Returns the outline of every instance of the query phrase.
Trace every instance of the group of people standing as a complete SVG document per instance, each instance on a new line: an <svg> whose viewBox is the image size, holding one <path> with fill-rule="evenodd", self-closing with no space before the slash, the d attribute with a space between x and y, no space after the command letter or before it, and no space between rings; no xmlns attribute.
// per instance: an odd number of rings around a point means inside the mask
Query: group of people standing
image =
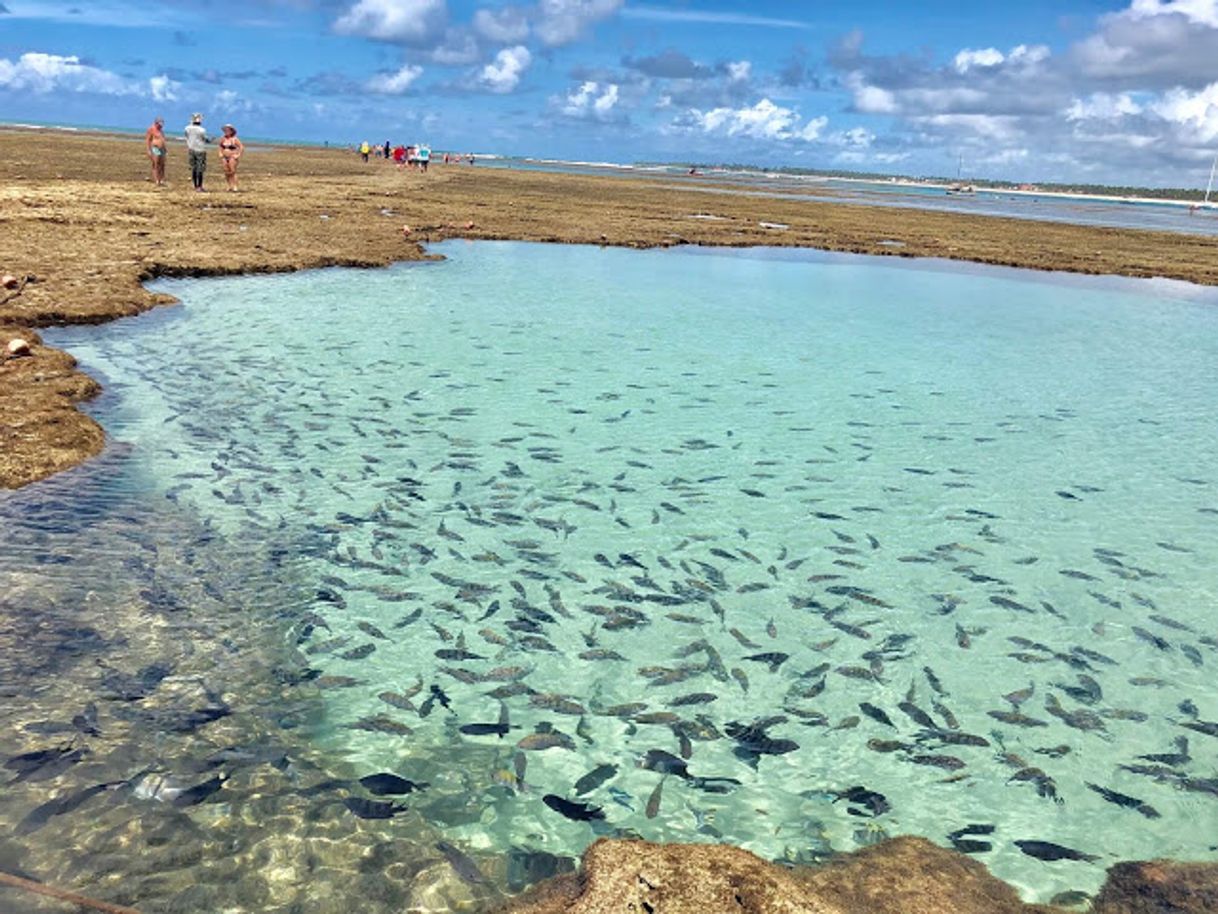
<svg viewBox="0 0 1218 914"><path fill-rule="evenodd" d="M430 163L431 149L427 144L411 145L404 145L400 144L393 148L388 139L383 146L372 147L367 141L363 141L357 149L364 163L368 161L371 155L387 160L391 160L401 169L407 168L416 169L426 172Z"/></svg>
<svg viewBox="0 0 1218 914"><path fill-rule="evenodd" d="M228 192L238 191L237 176L238 163L244 152L244 146L232 124L225 124L218 142L207 134L202 124L203 114L195 113L184 131L193 186L196 192L204 192L204 180L207 163L207 145L216 142L225 175ZM152 180L156 186L165 186L165 167L167 155L167 141L163 131L164 119L158 116L147 130L145 138L147 154L151 162Z"/></svg>

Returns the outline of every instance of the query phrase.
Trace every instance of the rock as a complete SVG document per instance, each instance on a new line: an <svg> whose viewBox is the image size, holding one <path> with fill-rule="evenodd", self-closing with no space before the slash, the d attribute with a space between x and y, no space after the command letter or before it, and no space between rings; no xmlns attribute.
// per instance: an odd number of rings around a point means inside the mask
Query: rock
<svg viewBox="0 0 1218 914"><path fill-rule="evenodd" d="M0 286L7 290L14 290L20 285L20 281L15 275L4 273L6 274L0 275Z"/></svg>
<svg viewBox="0 0 1218 914"><path fill-rule="evenodd" d="M28 341L17 336L9 341L6 348L8 356L12 358L31 355L31 348Z"/></svg>
<svg viewBox="0 0 1218 914"><path fill-rule="evenodd" d="M861 850L833 858L822 866L805 869L805 883L816 898L829 901L848 914L1046 914L1051 908L1025 904L1012 886L992 875L980 861L961 853L940 847L921 837L905 836L888 840Z"/></svg>
<svg viewBox="0 0 1218 914"><path fill-rule="evenodd" d="M695 914L728 911L744 914L950 914L1048 914L1055 909L1023 903L1014 888L990 874L984 865L966 855L936 846L923 838L901 837L837 858L822 866L789 868L770 863L746 851L726 845L659 845L641 841L600 839L585 852L580 872L542 882L504 910L513 914Z"/></svg>
<svg viewBox="0 0 1218 914"><path fill-rule="evenodd" d="M584 852L580 874L548 879L509 910L517 914L640 914L651 911L666 914L704 914L723 911L759 914L847 914L842 909L814 898L807 892L794 872L768 863L748 851L726 845L653 844L645 841L600 839Z"/></svg>
<svg viewBox="0 0 1218 914"><path fill-rule="evenodd" d="M1106 881L1093 903L1092 914L1212 914L1218 910L1218 863L1182 863L1160 860L1145 862L1123 862L1110 867Z"/></svg>

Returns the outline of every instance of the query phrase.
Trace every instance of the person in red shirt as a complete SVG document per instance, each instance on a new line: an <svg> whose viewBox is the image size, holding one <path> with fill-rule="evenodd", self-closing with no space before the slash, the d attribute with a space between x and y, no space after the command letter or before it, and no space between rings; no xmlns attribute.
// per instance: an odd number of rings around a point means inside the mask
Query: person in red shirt
<svg viewBox="0 0 1218 914"><path fill-rule="evenodd" d="M404 146L399 144L392 151L393 160L397 165L400 170L404 165L406 157L406 150Z"/></svg>

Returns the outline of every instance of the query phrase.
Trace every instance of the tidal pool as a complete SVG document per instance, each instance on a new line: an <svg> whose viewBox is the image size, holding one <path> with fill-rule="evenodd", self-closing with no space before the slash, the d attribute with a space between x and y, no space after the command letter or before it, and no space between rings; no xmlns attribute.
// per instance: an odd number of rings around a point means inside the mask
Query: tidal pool
<svg viewBox="0 0 1218 914"><path fill-rule="evenodd" d="M0 842L0 866L164 910L363 910L468 904L561 869L598 834L737 843L769 859L807 863L893 835L915 833L971 852L1033 900L1100 885L1105 867L1120 859L1218 857L1218 421L1218 297L1196 287L804 253L610 250L510 243L443 244L444 261L379 270L157 282L183 304L110 326L48 333L107 384L93 411L112 437L106 456L74 473L3 497L4 751L16 783L0 797L0 821L18 832Z"/></svg>

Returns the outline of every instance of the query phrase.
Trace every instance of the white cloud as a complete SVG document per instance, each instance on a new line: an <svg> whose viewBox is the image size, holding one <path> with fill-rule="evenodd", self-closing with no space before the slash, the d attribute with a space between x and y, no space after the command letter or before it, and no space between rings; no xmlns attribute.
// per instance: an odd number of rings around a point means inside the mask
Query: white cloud
<svg viewBox="0 0 1218 914"><path fill-rule="evenodd" d="M1218 28L1218 0L1133 0L1128 13L1132 18L1138 19L1170 14L1179 14L1192 22Z"/></svg>
<svg viewBox="0 0 1218 914"><path fill-rule="evenodd" d="M1071 121L1092 120L1116 120L1124 117L1141 113L1142 109L1127 93L1114 94L1101 92L1096 92L1085 98L1075 98L1065 113L1066 118Z"/></svg>
<svg viewBox="0 0 1218 914"><path fill-rule="evenodd" d="M367 81L366 88L373 93L388 95L399 95L404 94L423 72L423 68L416 65L407 64L402 66L397 72L391 72L377 73Z"/></svg>
<svg viewBox="0 0 1218 914"><path fill-rule="evenodd" d="M501 94L510 92L516 88L532 60L532 56L528 49L521 44L498 51L493 61L482 68L479 77L481 84L492 92Z"/></svg>
<svg viewBox="0 0 1218 914"><path fill-rule="evenodd" d="M619 86L615 83L604 84L594 81L585 81L577 88L568 93L558 106L563 115L574 118L602 120L609 119L619 100Z"/></svg>
<svg viewBox="0 0 1218 914"><path fill-rule="evenodd" d="M731 81L737 82L746 81L750 78L752 65L750 61L746 60L728 62L726 65L728 76Z"/></svg>
<svg viewBox="0 0 1218 914"><path fill-rule="evenodd" d="M530 28L528 18L524 10L509 6L497 10L487 9L480 9L473 15L472 26L480 36L489 41L502 44L512 44L521 42L528 36Z"/></svg>
<svg viewBox="0 0 1218 914"><path fill-rule="evenodd" d="M1184 89L1174 89L1165 93L1160 101L1153 106L1155 113L1170 123L1183 127L1193 141L1207 144L1218 138L1218 81L1197 92L1190 92Z"/></svg>
<svg viewBox="0 0 1218 914"><path fill-rule="evenodd" d="M165 75L158 75L150 78L148 82L150 94L155 101L173 101L177 100L176 90L181 86Z"/></svg>
<svg viewBox="0 0 1218 914"><path fill-rule="evenodd" d="M443 24L447 16L446 0L359 0L334 22L334 29L341 34L357 35L385 41L422 42L434 35Z"/></svg>
<svg viewBox="0 0 1218 914"><path fill-rule="evenodd" d="M867 84L862 74L854 73L848 76L845 82L852 92L854 106L859 112L875 114L891 114L897 112L898 107L895 95L892 91L881 87Z"/></svg>
<svg viewBox="0 0 1218 914"><path fill-rule="evenodd" d="M27 52L15 61L0 57L0 88L15 90L26 90L41 94L59 91L113 95L134 95L145 94L142 86L128 81L113 72L80 63L79 57Z"/></svg>
<svg viewBox="0 0 1218 914"><path fill-rule="evenodd" d="M1018 118L1012 116L980 114L938 114L930 116L914 118L915 123L970 133L987 140L1002 142L1010 142L1022 136Z"/></svg>
<svg viewBox="0 0 1218 914"><path fill-rule="evenodd" d="M539 39L548 46L558 46L568 44L580 37L589 26L612 16L622 7L623 0L539 0L536 6L537 19L534 30Z"/></svg>
<svg viewBox="0 0 1218 914"><path fill-rule="evenodd" d="M956 71L962 74L975 67L995 67L1006 59L1004 54L995 48L991 47L977 50L964 49L957 53L953 61Z"/></svg>
<svg viewBox="0 0 1218 914"><path fill-rule="evenodd" d="M828 118L825 116L820 116L809 120L802 130L799 131L799 138L810 143L820 138L821 133L828 123Z"/></svg>
<svg viewBox="0 0 1218 914"><path fill-rule="evenodd" d="M777 105L767 97L753 105L739 108L719 107L705 111L692 109L680 121L680 125L696 127L706 133L766 140L783 140L800 139L808 141L816 140L828 122L827 118L821 117L811 119L803 128L799 127L799 115L795 110Z"/></svg>

